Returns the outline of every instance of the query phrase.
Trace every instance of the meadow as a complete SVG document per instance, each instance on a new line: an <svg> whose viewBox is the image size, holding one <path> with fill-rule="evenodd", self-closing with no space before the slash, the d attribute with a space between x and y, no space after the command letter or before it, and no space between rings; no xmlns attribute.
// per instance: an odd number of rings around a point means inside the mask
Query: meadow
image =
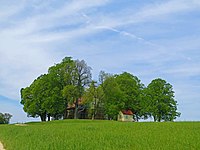
<svg viewBox="0 0 200 150"><path fill-rule="evenodd" d="M62 121L56 121L37 123L29 123L25 126L9 125L0 125L0 141L3 143L6 150L138 150L142 149L157 150L155 149L164 150L168 150L189 149L187 150L196 149L200 149L200 122L163 122L159 123L149 122L127 122L88 120L66 120Z"/></svg>

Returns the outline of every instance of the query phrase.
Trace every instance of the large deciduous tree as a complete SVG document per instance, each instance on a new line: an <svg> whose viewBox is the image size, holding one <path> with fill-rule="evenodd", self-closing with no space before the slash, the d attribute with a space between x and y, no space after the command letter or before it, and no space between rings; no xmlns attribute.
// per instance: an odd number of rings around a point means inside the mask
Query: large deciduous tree
<svg viewBox="0 0 200 150"><path fill-rule="evenodd" d="M46 121L47 116L49 121L51 116L56 120L63 117L65 119L67 116L67 108L69 103L75 103L75 111L74 118L77 118L78 104L78 99L82 97L84 92L84 88L90 83L91 79L91 67L87 66L84 60L78 61L80 60L74 60L70 57L65 57L61 63L56 64L48 69L48 74L42 75L35 80L29 87L23 88L21 90L21 102L24 106L24 111L27 112L28 116L35 117L40 117L42 121Z"/></svg>
<svg viewBox="0 0 200 150"><path fill-rule="evenodd" d="M123 109L125 104L124 102L125 96L123 92L123 90L122 92L119 85L116 81L115 77L114 76L111 76L107 77L103 84L103 90L105 95L104 96L104 101L105 113L107 114L107 118L116 120L118 115L119 111Z"/></svg>
<svg viewBox="0 0 200 150"><path fill-rule="evenodd" d="M78 117L78 99L83 97L84 92L84 88L89 85L92 80L92 76L91 72L92 68L88 66L84 60L76 60L75 63L75 74L74 81L75 85L77 88L78 93L78 97L75 102L75 108L74 119L77 119Z"/></svg>
<svg viewBox="0 0 200 150"><path fill-rule="evenodd" d="M67 57L63 59L61 63L55 65L49 68L48 73L49 74L42 75L35 80L34 81L29 87L23 88L21 90L21 102L24 106L24 111L27 112L28 116L35 117L40 117L42 121L46 121L46 117L48 116L49 121L51 116L52 118L57 120L57 119L61 118L66 110L68 104L68 100L64 97L63 98L62 90L63 90L65 86L72 84L72 79L74 72L75 64L73 60L71 60L71 57Z"/></svg>
<svg viewBox="0 0 200 150"><path fill-rule="evenodd" d="M100 72L100 77L101 85L102 85L105 96L104 97L105 108L106 112L110 119L111 118L116 118L118 113L122 110L131 110L133 111L135 115L135 119L137 120L144 114L141 114L141 110L143 109L141 105L141 94L144 86L137 77L132 75L132 74L125 72L121 74L112 76L104 72Z"/></svg>
<svg viewBox="0 0 200 150"><path fill-rule="evenodd" d="M54 117L55 119L59 118L57 116L62 113L64 108L63 105L63 101L61 93L59 89L51 79L49 75L50 74L44 74L37 78L30 86L23 89L21 89L21 104L25 105L24 106L24 111L28 113L28 116L34 117L38 117L38 115L41 119L41 121L46 121L46 117L48 116L48 120L50 120L50 116Z"/></svg>
<svg viewBox="0 0 200 150"><path fill-rule="evenodd" d="M21 90L21 104L25 106L23 108L26 113L27 111L28 116L31 117L40 117L42 122L46 120L46 112L44 108L43 107L43 99L39 99L39 97L37 97L37 93L35 93L36 91L36 87L38 83L38 80L40 80L40 76L38 79L34 80L34 81L29 87L23 88Z"/></svg>
<svg viewBox="0 0 200 150"><path fill-rule="evenodd" d="M131 110L133 111L135 115L135 118L138 122L138 119L144 114L141 114L141 110L143 109L141 105L141 96L140 96L142 92L144 86L137 77L132 75L132 74L125 72L121 74L116 76L116 80L119 86L121 91L123 92L124 96L124 97L123 101L124 105L123 109L127 110Z"/></svg>
<svg viewBox="0 0 200 150"><path fill-rule="evenodd" d="M177 112L177 101L175 101L174 97L174 93L172 85L166 82L165 80L159 78L154 80L148 85L148 86L145 92L146 92L146 101L147 99L146 107L147 111L150 116L153 116L154 120L159 122L163 120L164 121L172 121L181 115L179 114L181 113Z"/></svg>
<svg viewBox="0 0 200 150"><path fill-rule="evenodd" d="M74 87L76 74L75 66L76 68L75 61L70 57L66 57L61 61L63 62L53 65L55 66L50 67L48 71L48 75L50 76L50 79L53 84L53 87L57 87L54 90L55 95L54 95L55 97L57 92L57 99L64 103L62 103L63 108L62 111L63 118L66 119L67 117L67 111L68 103L71 102L71 98L68 96L67 95L67 90L69 90L69 87ZM58 119L57 117L54 119ZM54 107L56 106L55 104ZM58 115L59 116L62 114ZM70 94L72 94L71 92Z"/></svg>

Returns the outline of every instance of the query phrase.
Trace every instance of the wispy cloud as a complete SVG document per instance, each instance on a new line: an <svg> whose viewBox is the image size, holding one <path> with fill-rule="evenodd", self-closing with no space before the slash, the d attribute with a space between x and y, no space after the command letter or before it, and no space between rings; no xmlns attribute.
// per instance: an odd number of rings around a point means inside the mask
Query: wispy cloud
<svg viewBox="0 0 200 150"><path fill-rule="evenodd" d="M3 20L0 24L9 23L11 24L6 27L0 28L0 39L1 37L0 46L0 54L1 59L0 62L2 67L0 75L1 80L0 83L0 94L5 95L14 99L19 99L19 89L24 86L28 85L38 75L47 71L47 68L55 62L55 57L53 60L47 48L48 42L54 41L55 42L61 40L79 36L82 34L85 34L90 30L86 28L76 28L76 30L68 31L64 30L63 32L56 31L62 26L67 29L68 25L73 25L84 22L82 18L82 20L79 12L91 8L101 6L110 1L106 0L102 0L92 1L88 0L86 1L68 1L63 4L63 6L57 7L53 7L41 14L35 13L29 17L18 13L25 11L26 7L31 5L38 10L43 8L39 6L35 3L25 3L25 1L20 5L16 5L6 6L3 10L0 15ZM11 23L7 21L11 18L15 20ZM42 6L50 5L46 1ZM20 15L15 18L16 13L17 14Z"/></svg>

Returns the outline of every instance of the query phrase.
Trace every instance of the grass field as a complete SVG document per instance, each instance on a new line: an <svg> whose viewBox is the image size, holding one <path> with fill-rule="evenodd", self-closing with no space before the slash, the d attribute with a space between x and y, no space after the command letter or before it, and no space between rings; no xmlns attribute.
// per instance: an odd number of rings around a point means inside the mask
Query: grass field
<svg viewBox="0 0 200 150"><path fill-rule="evenodd" d="M0 140L3 143L6 150L74 150L129 150L148 149L152 150L157 149L176 150L181 149L182 150L200 149L200 122L164 122L160 123L146 122L130 123L126 122L106 121L77 120L66 120L64 121L56 121L41 123L30 123L26 126L6 125L0 125Z"/></svg>

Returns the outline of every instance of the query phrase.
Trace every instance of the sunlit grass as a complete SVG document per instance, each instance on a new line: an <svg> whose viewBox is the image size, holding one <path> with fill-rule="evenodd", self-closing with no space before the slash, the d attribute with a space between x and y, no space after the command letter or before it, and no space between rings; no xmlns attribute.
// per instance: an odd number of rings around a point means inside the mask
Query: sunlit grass
<svg viewBox="0 0 200 150"><path fill-rule="evenodd" d="M165 150L174 149L200 149L200 122L166 122L158 123L148 122L142 123L130 122L102 121L80 120L66 120L64 121L56 121L41 123L28 123L28 126L4 125L0 125L0 139L4 145L7 150L75 150L116 150L149 149L167 149Z"/></svg>

